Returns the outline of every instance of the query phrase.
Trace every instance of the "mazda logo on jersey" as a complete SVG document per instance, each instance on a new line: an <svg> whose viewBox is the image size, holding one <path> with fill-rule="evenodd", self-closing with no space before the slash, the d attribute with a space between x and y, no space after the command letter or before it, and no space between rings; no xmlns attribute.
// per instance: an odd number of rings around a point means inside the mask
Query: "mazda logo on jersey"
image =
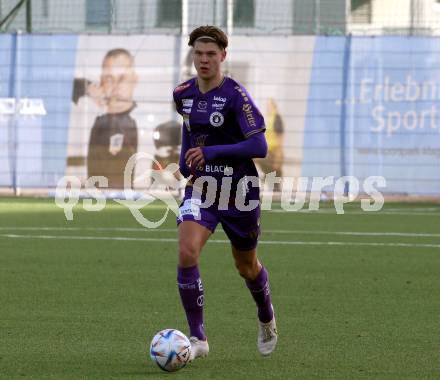
<svg viewBox="0 0 440 380"><path fill-rule="evenodd" d="M206 110L207 106L207 101L205 101L201 100L203 101L199 101L197 106L199 110L203 110L202 111Z"/></svg>
<svg viewBox="0 0 440 380"><path fill-rule="evenodd" d="M221 113L216 111L211 114L209 120L211 125L215 127L218 127L222 125L224 121L224 117Z"/></svg>

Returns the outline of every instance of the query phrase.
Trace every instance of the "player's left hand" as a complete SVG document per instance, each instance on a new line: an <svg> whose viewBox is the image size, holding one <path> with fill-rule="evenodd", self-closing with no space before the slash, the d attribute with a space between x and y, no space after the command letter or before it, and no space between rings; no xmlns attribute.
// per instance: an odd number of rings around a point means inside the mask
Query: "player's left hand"
<svg viewBox="0 0 440 380"><path fill-rule="evenodd" d="M185 158L187 166L191 168L197 168L198 166L202 166L205 164L205 160L202 148L200 147L195 147L197 148L192 148L188 149L185 155Z"/></svg>

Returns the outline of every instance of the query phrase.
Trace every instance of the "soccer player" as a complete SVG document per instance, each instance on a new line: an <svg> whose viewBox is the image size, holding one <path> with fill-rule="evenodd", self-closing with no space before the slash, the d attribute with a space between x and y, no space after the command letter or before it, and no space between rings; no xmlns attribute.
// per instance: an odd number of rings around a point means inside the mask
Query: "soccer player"
<svg viewBox="0 0 440 380"><path fill-rule="evenodd" d="M263 118L245 88L232 79L221 74L221 64L226 59L227 36L219 28L212 26L202 26L192 31L189 37L189 44L193 49L193 57L197 76L177 86L173 93L177 111L183 116L182 146L179 164L182 175L190 178L177 219L179 235L179 258L177 280L180 295L190 329L191 360L208 355L209 347L203 324L204 291L198 267L199 257L202 249L217 225L221 224L231 243L232 252L238 272L244 279L256 304L259 323L257 345L261 355L269 355L275 348L277 341L277 331L270 293L267 271L258 260L256 247L260 230L259 222L260 214L258 181L254 181L251 187L247 179L258 175L252 159L266 156L267 144L264 135L265 127ZM215 202L209 207L200 206L207 196L206 188L196 188L195 180L201 176L212 176L218 183ZM220 193L221 185L226 176L231 180L231 190L226 202ZM248 204L252 201L258 205L254 209L242 210L235 201L244 195Z"/></svg>

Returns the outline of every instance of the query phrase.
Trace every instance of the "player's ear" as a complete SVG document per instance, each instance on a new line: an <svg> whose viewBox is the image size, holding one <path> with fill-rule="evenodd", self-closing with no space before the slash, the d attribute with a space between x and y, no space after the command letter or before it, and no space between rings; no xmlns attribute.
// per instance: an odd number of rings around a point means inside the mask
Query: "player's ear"
<svg viewBox="0 0 440 380"><path fill-rule="evenodd" d="M226 58L227 53L225 49L222 50L221 62L223 62Z"/></svg>

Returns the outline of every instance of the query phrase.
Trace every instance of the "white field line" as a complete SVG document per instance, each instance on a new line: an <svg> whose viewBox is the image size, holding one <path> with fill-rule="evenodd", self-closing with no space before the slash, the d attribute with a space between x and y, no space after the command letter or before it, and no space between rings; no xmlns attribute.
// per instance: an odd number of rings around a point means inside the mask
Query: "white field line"
<svg viewBox="0 0 440 380"><path fill-rule="evenodd" d="M407 216L433 216L437 217L440 216L440 212L435 213L433 212L398 212L380 211L376 212L354 211L349 211L345 210L345 215L376 215ZM269 210L269 212L274 213L298 213L321 214L332 214L337 215L335 210L324 211L326 210L308 210L292 211L288 211L281 209L276 209L274 210Z"/></svg>
<svg viewBox="0 0 440 380"><path fill-rule="evenodd" d="M440 207L405 207L407 208L403 207L399 208L400 207L387 207L385 211L395 211L399 212L402 211L407 212L411 210L413 211L422 212L440 212Z"/></svg>
<svg viewBox="0 0 440 380"><path fill-rule="evenodd" d="M347 242L329 241L325 242L311 241L289 241L267 240L262 240L258 242L261 245L305 245L328 246L365 246L388 247L430 248L440 248L440 244L428 244L406 243L399 243L401 242L391 243L363 242ZM0 234L0 237L19 239L39 239L62 240L94 240L117 241L155 242L177 242L177 238L145 238L109 236L110 237L98 236L78 236L56 235L29 235L7 234ZM229 240L219 239L211 239L207 241L211 243L230 244Z"/></svg>
<svg viewBox="0 0 440 380"><path fill-rule="evenodd" d="M406 216L429 216L440 217L440 209L434 208L429 208L407 209L403 208L399 209L386 209L378 211L372 211L368 212L361 209L355 210L351 208L344 210L344 215L375 215ZM317 210L310 210L306 208L295 211L291 211L282 209L263 210L272 213L286 213L315 214L329 214L338 215L335 208L321 208ZM156 207L152 206L152 208L161 209L165 209L165 206Z"/></svg>
<svg viewBox="0 0 440 380"><path fill-rule="evenodd" d="M308 230L267 230L263 229L263 232L270 234L293 234L316 235L332 235L355 236L388 236L411 237L440 237L440 233L424 233L390 232L367 232L345 231L338 231L318 230L314 231Z"/></svg>
<svg viewBox="0 0 440 380"><path fill-rule="evenodd" d="M330 235L353 236L386 236L409 237L431 237L433 238L440 237L440 233L421 233L399 232L368 232L346 231L311 230L283 230L265 229L263 228L261 232L271 234L288 234L317 235ZM168 228L150 229L139 227L130 228L118 227L51 227L47 226L37 227L17 227L11 226L9 227L0 227L0 231L108 231L131 232L172 232L177 233L177 228Z"/></svg>
<svg viewBox="0 0 440 380"><path fill-rule="evenodd" d="M394 215L417 216L440 216L440 210L435 208L417 209L386 209L378 211L363 211L362 209L356 210L350 208L345 210L345 215ZM320 214L332 214L337 215L335 208L321 208L317 210L310 210L305 208L297 211L291 211L282 209L278 209L268 210L266 211L273 213L297 213Z"/></svg>

